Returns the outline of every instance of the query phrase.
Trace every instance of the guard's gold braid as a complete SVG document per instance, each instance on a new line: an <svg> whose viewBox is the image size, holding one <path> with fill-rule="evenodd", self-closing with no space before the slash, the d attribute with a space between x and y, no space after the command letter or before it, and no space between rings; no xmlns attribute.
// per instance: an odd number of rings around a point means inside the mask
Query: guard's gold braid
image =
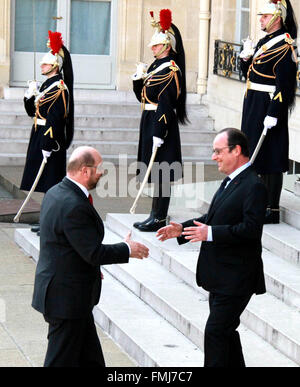
<svg viewBox="0 0 300 387"><path fill-rule="evenodd" d="M64 118L68 117L67 116L67 109L66 102L65 93L63 89L62 91L62 95L64 106L65 111Z"/></svg>
<svg viewBox="0 0 300 387"><path fill-rule="evenodd" d="M157 106L157 103L150 101L150 100L147 96L147 87L151 87L160 85L167 82L166 86L163 89L159 94L158 96L158 100L160 96L169 85L172 81L175 73L175 77L177 89L177 99L180 92L179 88L179 84L177 75L175 71L170 71L168 74L164 75L154 75L147 81L147 85L144 86L142 90L142 101L146 100L148 102L152 104ZM142 110L144 106L144 102L142 102Z"/></svg>
<svg viewBox="0 0 300 387"><path fill-rule="evenodd" d="M53 96L53 98L54 96L53 101L49 107L47 111L48 114L50 110L53 105L56 101L60 95L62 91L63 90L58 90L56 94L56 95Z"/></svg>
<svg viewBox="0 0 300 387"><path fill-rule="evenodd" d="M285 45L287 46L283 46L279 51L279 49L275 51L274 49L272 52L259 56L254 60L255 64L263 64L267 63L278 56L283 52L288 51L290 46L289 45ZM257 63L259 61L262 63ZM275 54L277 55L274 55Z"/></svg>
<svg viewBox="0 0 300 387"><path fill-rule="evenodd" d="M177 90L177 99L178 99L181 92L177 73L178 72L174 72L175 79Z"/></svg>
<svg viewBox="0 0 300 387"><path fill-rule="evenodd" d="M278 63L285 57L289 50L286 50L285 52L279 60L275 63L273 67L273 72L275 76L275 69Z"/></svg>
<svg viewBox="0 0 300 387"><path fill-rule="evenodd" d="M159 85L164 83L168 81L172 76L168 75L168 76L162 79L158 79L150 80L149 82L153 83L146 86L151 87Z"/></svg>
<svg viewBox="0 0 300 387"><path fill-rule="evenodd" d="M287 53L289 50L290 46L289 45L285 45L280 47L280 49L276 49L269 53L255 58L254 62L249 68L248 74L248 78L249 78L250 72L253 71L258 75L267 78L271 79L275 79L276 78L275 73L275 69L276 65L280 62ZM283 54L273 67L273 72L274 76L263 74L254 68L254 65L258 65L267 63L282 54ZM271 57L266 60L262 60L266 59L266 57ZM256 62L260 60L260 64ZM275 54L277 55L272 55Z"/></svg>
<svg viewBox="0 0 300 387"><path fill-rule="evenodd" d="M53 105L56 101L62 92L63 94L63 99L65 111L65 118L67 114L65 95L64 92L64 90L60 89L55 91L49 92L47 93L48 97L43 99L39 101L36 107L36 118L38 117L44 120L46 120L46 118L45 118L40 114L39 107L42 106L47 103L52 102L47 111L48 114L50 110Z"/></svg>
<svg viewBox="0 0 300 387"><path fill-rule="evenodd" d="M161 94L162 94L172 81L174 76L174 73L173 73L168 82L158 95L158 101L159 99Z"/></svg>

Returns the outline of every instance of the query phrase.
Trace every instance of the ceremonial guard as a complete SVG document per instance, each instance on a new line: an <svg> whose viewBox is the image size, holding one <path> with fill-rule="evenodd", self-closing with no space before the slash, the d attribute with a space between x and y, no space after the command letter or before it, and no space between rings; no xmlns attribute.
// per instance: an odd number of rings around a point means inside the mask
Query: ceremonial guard
<svg viewBox="0 0 300 387"><path fill-rule="evenodd" d="M68 51L63 44L60 32L53 32L49 31L49 36L48 45L52 50L44 55L40 63L42 75L46 76L47 80L38 89L38 83L35 81L30 81L29 86L24 95L24 103L25 109L28 115L33 118L33 124L31 132L24 171L20 189L25 190L30 190L41 165L43 158L47 158L47 162L37 185L35 191L44 193L54 185L61 181L66 174L66 151L72 141L74 128L73 121L74 102L73 104L73 75L71 59Z"/></svg>
<svg viewBox="0 0 300 387"><path fill-rule="evenodd" d="M142 181L153 152L157 149L155 160L148 182L154 183L154 194L150 216L145 221L134 223L134 227L142 231L155 231L166 225L166 220L170 201L171 183L182 178L182 166L181 147L178 121L183 124L187 121L186 110L185 56L181 36L179 30L172 22L172 15L170 10L163 8L160 12L160 21L156 22L151 11L152 25L156 30L148 46L151 47L155 60L147 70L147 65L138 63L136 74L132 75L133 83L133 89L137 99L141 102L142 114L140 125L140 133L137 159L142 167L137 170L138 179Z"/></svg>
<svg viewBox="0 0 300 387"><path fill-rule="evenodd" d="M266 212L265 223L279 223L279 204L283 180L283 173L289 169L289 144L288 121L289 114L295 102L297 66L297 59L294 47L297 36L297 27L292 7L289 0L269 0L259 12L261 27L267 34L254 48L251 41L247 40L244 45L244 49L241 54L241 68L247 81L247 88L244 99L241 130L248 136L251 154L253 153L264 128L269 129L254 163L255 170L263 178L268 190L268 207Z"/></svg>

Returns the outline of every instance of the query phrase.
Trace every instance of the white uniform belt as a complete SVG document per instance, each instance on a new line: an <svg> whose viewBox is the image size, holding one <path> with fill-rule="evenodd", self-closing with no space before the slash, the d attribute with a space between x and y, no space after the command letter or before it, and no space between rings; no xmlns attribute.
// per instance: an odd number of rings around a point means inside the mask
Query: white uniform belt
<svg viewBox="0 0 300 387"><path fill-rule="evenodd" d="M157 106L152 104L145 104L144 106L144 110L151 110L155 111L157 110Z"/></svg>
<svg viewBox="0 0 300 387"><path fill-rule="evenodd" d="M255 82L249 82L249 84L248 89L258 91L266 92L270 93L274 93L276 89L276 86L263 84L253 83Z"/></svg>
<svg viewBox="0 0 300 387"><path fill-rule="evenodd" d="M45 126L46 124L46 120L40 119L36 119L36 124L38 125Z"/></svg>

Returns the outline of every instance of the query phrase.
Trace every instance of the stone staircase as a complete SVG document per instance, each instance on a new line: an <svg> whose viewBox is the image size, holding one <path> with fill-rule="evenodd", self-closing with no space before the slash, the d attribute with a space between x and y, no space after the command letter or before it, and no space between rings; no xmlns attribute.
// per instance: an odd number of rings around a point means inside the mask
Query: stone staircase
<svg viewBox="0 0 300 387"><path fill-rule="evenodd" d="M127 155L128 160L135 161L136 159L139 134L139 126L141 114L140 106L134 98L133 93L128 94L114 91L84 91L75 91L75 130L74 139L68 152L80 145L91 145L100 150L104 160L118 164L120 154ZM32 123L32 119L26 115L23 105L23 99L24 89L12 89L5 93L6 98L0 100L0 165L24 165ZM208 109L204 106L195 102L195 97L190 96L188 106L189 124L180 128L181 134L183 161L197 161L210 163L211 151L211 144L215 135L213 128L213 121L208 115Z"/></svg>
<svg viewBox="0 0 300 387"><path fill-rule="evenodd" d="M150 249L150 257L143 261L132 259L129 264L103 266L104 279L100 303L94 309L95 320L141 366L151 366L160 367L167 366L184 367L203 366L203 341L204 329L208 314L207 293L195 284L195 270L200 244L188 244L180 246L173 240L162 243L157 240L154 233L142 233L132 228L133 222L144 219L145 215L139 214L108 214L106 221L106 230L105 243L120 242L131 229L133 239L145 243ZM278 225L265 225L263 233L263 257L267 287L267 293L259 296L253 296L241 318L240 330L246 363L250 367L298 367L300 363L300 242L299 234L300 216L300 198L287 191L283 191L281 203L283 221ZM29 254L38 260L39 239L27 229L16 229L15 241ZM180 221L192 217L192 210L186 209L184 217L174 201L171 210L171 220ZM209 205L209 199L204 199L203 210ZM194 211L193 215L198 217L199 213ZM215 184L207 181L206 185ZM185 205L181 201L181 209Z"/></svg>

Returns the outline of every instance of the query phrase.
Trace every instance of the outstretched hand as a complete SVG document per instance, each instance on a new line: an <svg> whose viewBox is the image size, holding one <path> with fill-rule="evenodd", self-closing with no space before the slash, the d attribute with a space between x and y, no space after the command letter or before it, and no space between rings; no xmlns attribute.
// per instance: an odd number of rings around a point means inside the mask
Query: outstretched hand
<svg viewBox="0 0 300 387"><path fill-rule="evenodd" d="M190 240L188 241L192 242L207 241L208 231L208 227L207 225L194 220L194 222L195 226L187 227L183 229L182 235L184 235L186 240Z"/></svg>
<svg viewBox="0 0 300 387"><path fill-rule="evenodd" d="M164 241L170 239L175 238L180 236L182 232L182 225L179 223L171 221L169 225L161 228L158 230L156 235L159 240L163 242Z"/></svg>
<svg viewBox="0 0 300 387"><path fill-rule="evenodd" d="M125 239L125 243L126 242L129 244L131 251L130 257L140 259L147 258L149 255L149 250L146 246L141 243L133 241L131 238L131 232L129 232L126 237Z"/></svg>

